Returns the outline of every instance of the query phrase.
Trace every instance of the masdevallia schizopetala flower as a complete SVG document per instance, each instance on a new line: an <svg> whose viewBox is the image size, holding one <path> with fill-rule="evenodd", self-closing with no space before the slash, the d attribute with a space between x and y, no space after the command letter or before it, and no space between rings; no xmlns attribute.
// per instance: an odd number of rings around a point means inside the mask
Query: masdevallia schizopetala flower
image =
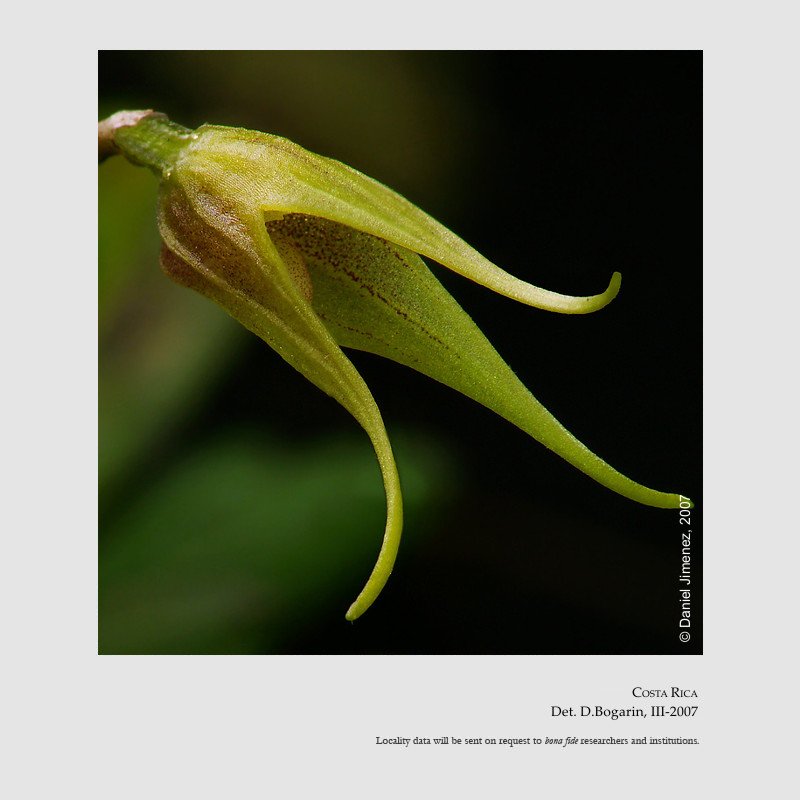
<svg viewBox="0 0 800 800"><path fill-rule="evenodd" d="M421 255L512 299L540 309L568 314L589 313L605 306L619 293L620 275L615 273L603 294L581 297L564 296L528 284L499 269L442 225L387 187L339 162L309 152L282 137L237 128L207 125L191 131L152 111L120 112L99 124L100 158L119 152L135 164L147 166L160 178L158 225L162 241L161 264L168 277L211 298L312 382L343 405L369 434L379 462L387 499L386 527L374 570L345 616L353 621L367 610L384 587L393 568L401 536L403 511L399 479L387 431L372 395L341 347L376 353L413 368L487 406L604 486L642 504L663 508L678 508L682 496L652 490L619 473L572 436L530 393L423 262Z"/></svg>

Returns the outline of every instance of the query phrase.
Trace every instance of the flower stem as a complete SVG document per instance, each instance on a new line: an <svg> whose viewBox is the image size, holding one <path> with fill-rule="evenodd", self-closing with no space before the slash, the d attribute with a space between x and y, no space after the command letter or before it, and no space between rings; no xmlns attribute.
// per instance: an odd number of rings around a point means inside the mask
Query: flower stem
<svg viewBox="0 0 800 800"><path fill-rule="evenodd" d="M166 177L174 164L180 152L195 136L191 130L172 122L163 114L149 110L121 111L98 123L98 152L100 162L111 155L123 154L131 163L149 168L160 177Z"/></svg>

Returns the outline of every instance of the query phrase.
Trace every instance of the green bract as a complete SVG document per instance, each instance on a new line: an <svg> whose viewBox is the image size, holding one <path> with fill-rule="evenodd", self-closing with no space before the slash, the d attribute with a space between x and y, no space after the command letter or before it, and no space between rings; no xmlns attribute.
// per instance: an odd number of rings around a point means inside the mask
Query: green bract
<svg viewBox="0 0 800 800"><path fill-rule="evenodd" d="M569 314L596 311L612 300L620 289L620 274L615 272L605 293L587 297L569 297L537 288L502 271L429 216L387 187L336 161L316 155L281 137L242 129L207 125L191 132L152 112L121 112L100 125L103 155L120 151L132 162L149 166L161 179L158 222L163 244L161 262L166 273L176 281L209 297L273 348L308 379L343 405L368 432L380 464L387 498L387 523L374 571L345 616L353 621L368 609L387 582L396 557L402 529L402 502L398 473L381 416L370 391L340 347L349 347L376 353L416 369L492 409L600 483L632 500L662 508L677 508L682 496L654 491L623 476L580 443L525 388L472 321L426 267L421 254L497 292L537 308Z"/></svg>

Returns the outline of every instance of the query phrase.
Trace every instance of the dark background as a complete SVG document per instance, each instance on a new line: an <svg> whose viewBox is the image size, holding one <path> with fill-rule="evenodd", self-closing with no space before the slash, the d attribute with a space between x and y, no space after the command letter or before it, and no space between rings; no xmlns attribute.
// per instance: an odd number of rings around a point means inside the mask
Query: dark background
<svg viewBox="0 0 800 800"><path fill-rule="evenodd" d="M159 272L155 208L157 183L151 174L115 158L100 167L100 651L107 653L319 653L656 654L701 652L699 502L693 512L693 620L690 643L678 642L681 539L678 512L640 506L601 487L485 408L400 365L365 354L349 353L378 402L394 445L406 498L405 533L395 571L377 603L353 625L343 615L372 568L384 523L382 484L368 439L348 414L205 300L169 283ZM286 136L313 151L339 159L394 188L449 227L500 267L541 287L577 295L601 292L615 269L623 275L622 292L605 310L586 316L553 315L515 303L435 266L431 267L531 391L581 440L620 471L654 489L701 496L701 136L702 60L699 52L235 52L100 52L99 114L151 106L190 128L205 122L248 127Z"/></svg>

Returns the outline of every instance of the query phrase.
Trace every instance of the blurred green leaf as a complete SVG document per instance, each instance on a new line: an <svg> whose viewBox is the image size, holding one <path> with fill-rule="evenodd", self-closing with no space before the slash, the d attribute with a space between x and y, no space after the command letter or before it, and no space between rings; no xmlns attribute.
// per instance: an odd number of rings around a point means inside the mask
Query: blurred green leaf
<svg viewBox="0 0 800 800"><path fill-rule="evenodd" d="M293 448L259 440L243 432L201 447L156 480L123 515L112 521L100 552L100 653L239 653L280 651L281 643L326 607L339 606L343 626L346 608L371 567L385 517L383 485L366 437L353 436ZM402 465L407 522L404 549L412 549L447 495L448 469L439 450L428 441L399 437L396 456Z"/></svg>
<svg viewBox="0 0 800 800"><path fill-rule="evenodd" d="M98 254L99 258L98 291L101 333L113 320L125 303L126 293L135 288L141 277L158 265L159 239L155 218L157 181L143 170L134 169L120 158L111 158L98 170Z"/></svg>

